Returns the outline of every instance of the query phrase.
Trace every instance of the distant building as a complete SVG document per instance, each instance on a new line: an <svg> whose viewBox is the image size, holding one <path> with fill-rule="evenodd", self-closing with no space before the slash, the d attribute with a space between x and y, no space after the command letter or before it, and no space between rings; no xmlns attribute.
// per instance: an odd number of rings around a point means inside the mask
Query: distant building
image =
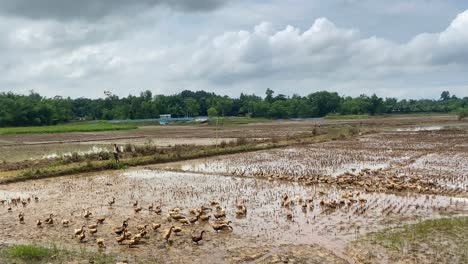
<svg viewBox="0 0 468 264"><path fill-rule="evenodd" d="M171 118L171 114L161 114L160 117L160 119L170 119Z"/></svg>

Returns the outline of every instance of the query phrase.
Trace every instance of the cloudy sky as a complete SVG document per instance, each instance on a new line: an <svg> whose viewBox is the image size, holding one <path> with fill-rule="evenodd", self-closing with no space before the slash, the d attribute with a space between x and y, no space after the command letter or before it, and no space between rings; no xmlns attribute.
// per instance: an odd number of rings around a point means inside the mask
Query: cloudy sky
<svg viewBox="0 0 468 264"><path fill-rule="evenodd" d="M150 89L154 94L173 94L186 89L211 91L236 97L242 92L263 95L267 87L290 96L295 93L303 95L320 90L336 91L342 94L355 96L363 93L402 98L438 98L441 91L448 90L460 96L468 96L468 0L211 0L0 0L0 90L26 94L31 89L48 96L102 97L105 89L122 96Z"/></svg>

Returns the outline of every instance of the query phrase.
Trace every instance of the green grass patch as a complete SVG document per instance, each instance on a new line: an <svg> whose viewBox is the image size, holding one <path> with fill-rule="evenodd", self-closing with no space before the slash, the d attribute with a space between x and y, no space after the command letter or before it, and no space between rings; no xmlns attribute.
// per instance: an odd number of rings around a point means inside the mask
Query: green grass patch
<svg viewBox="0 0 468 264"><path fill-rule="evenodd" d="M87 122L83 123L73 123L60 125L48 126L22 127L10 127L0 128L0 135L15 134L33 134L56 133L79 132L94 132L103 131L122 130L126 130L135 129L138 127L134 125L125 125L111 124L107 122Z"/></svg>
<svg viewBox="0 0 468 264"><path fill-rule="evenodd" d="M218 120L218 124L219 126L228 125L241 125L246 124L259 123L272 122L272 120L267 118L261 118L241 117L219 117ZM209 125L216 125L217 121L217 118L210 118L208 122Z"/></svg>
<svg viewBox="0 0 468 264"><path fill-rule="evenodd" d="M31 245L16 245L10 247L3 252L6 256L15 259L20 259L26 261L39 261L50 257L54 254L51 249L46 248L41 246Z"/></svg>
<svg viewBox="0 0 468 264"><path fill-rule="evenodd" d="M78 251L71 251L59 248L55 245L51 245L49 248L41 245L12 245L0 249L0 263L23 263L27 264L34 263L67 263L70 261L76 261L76 263L101 263L99 264L115 263L115 256L102 253L97 253L89 252L82 248Z"/></svg>
<svg viewBox="0 0 468 264"><path fill-rule="evenodd" d="M361 119L365 119L369 118L369 115L365 114L361 115L344 115L330 114L324 117L325 119L334 120L344 120Z"/></svg>
<svg viewBox="0 0 468 264"><path fill-rule="evenodd" d="M456 115L456 112L422 112L420 113L398 113L388 114L384 114L383 117L426 117L439 116Z"/></svg>
<svg viewBox="0 0 468 264"><path fill-rule="evenodd" d="M422 221L418 223L406 225L402 227L383 230L378 232L369 234L361 239L361 242L379 245L386 249L391 262L399 262L409 258L418 259L429 258L433 260L433 263L468 263L468 217L455 217L453 218L446 218Z"/></svg>

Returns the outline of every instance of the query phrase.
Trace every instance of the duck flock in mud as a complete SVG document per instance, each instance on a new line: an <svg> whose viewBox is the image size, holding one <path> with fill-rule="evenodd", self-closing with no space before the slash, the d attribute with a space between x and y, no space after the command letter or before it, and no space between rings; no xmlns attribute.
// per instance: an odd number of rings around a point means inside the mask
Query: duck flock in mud
<svg viewBox="0 0 468 264"><path fill-rule="evenodd" d="M160 233L161 238L171 244L171 237L173 233L177 236L186 228L199 222L203 222L209 224L215 233L225 230L233 230L231 223L233 222L226 219L226 211L218 202L214 200L210 202L210 206L202 205L197 208L192 208L188 209L188 214L183 213L181 208L173 208L168 210L164 225L168 226L164 231L160 232L163 226L161 222L140 224L134 227L136 232L132 233L130 230L131 217L123 220L121 225L112 227L112 231L115 235L115 243L132 247L136 246L145 238L151 235L148 229L155 233ZM83 224L80 228L76 229L72 232L68 230L72 221L68 219L62 219L57 222L56 216L52 212L45 220L37 219L36 224L37 228L47 228L47 226L60 225L64 228L64 232L69 232L81 243L89 242L90 235L99 248L105 248L107 241L97 235L98 231L105 223L106 217L97 217L93 220L93 214L90 210L85 210L82 215L83 219L87 224ZM14 207L21 207L26 208L29 203L34 202L40 202L39 197L33 196L25 199L19 197L8 200L1 200L1 205L8 205L7 212L12 213ZM247 213L247 207L242 203L237 203L235 213L237 217L244 217ZM197 244L203 240L203 235L209 230L201 230L200 232L191 234L191 240ZM155 205L152 203L147 206L148 211L157 215L162 215L161 205ZM20 224L33 223L26 220L26 216L24 212L18 213L18 220ZM136 215L144 209L136 200L133 204L133 210ZM117 203L114 197L107 203L110 208ZM211 216L215 220L210 222Z"/></svg>

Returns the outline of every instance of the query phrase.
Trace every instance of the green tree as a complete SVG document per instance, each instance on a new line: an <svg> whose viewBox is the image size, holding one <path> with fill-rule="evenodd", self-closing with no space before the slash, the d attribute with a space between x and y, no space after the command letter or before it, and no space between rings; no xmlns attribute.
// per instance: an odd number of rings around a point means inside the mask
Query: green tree
<svg viewBox="0 0 468 264"><path fill-rule="evenodd" d="M443 91L441 94L440 99L443 101L449 100L450 98L450 92L448 91Z"/></svg>
<svg viewBox="0 0 468 264"><path fill-rule="evenodd" d="M217 108L211 107L210 107L207 112L208 116L211 117L216 117L218 114L217 110L215 109Z"/></svg>
<svg viewBox="0 0 468 264"><path fill-rule="evenodd" d="M186 100L185 98L185 103L186 111L188 116L196 116L199 114L200 106L197 101L193 98L187 98Z"/></svg>
<svg viewBox="0 0 468 264"><path fill-rule="evenodd" d="M269 103L272 103L273 101L273 97L274 91L269 88L267 88L266 93L265 101Z"/></svg>
<svg viewBox="0 0 468 264"><path fill-rule="evenodd" d="M468 108L461 108L460 110L459 108L457 115L458 113L458 119L459 121L463 121L467 116L468 118Z"/></svg>

